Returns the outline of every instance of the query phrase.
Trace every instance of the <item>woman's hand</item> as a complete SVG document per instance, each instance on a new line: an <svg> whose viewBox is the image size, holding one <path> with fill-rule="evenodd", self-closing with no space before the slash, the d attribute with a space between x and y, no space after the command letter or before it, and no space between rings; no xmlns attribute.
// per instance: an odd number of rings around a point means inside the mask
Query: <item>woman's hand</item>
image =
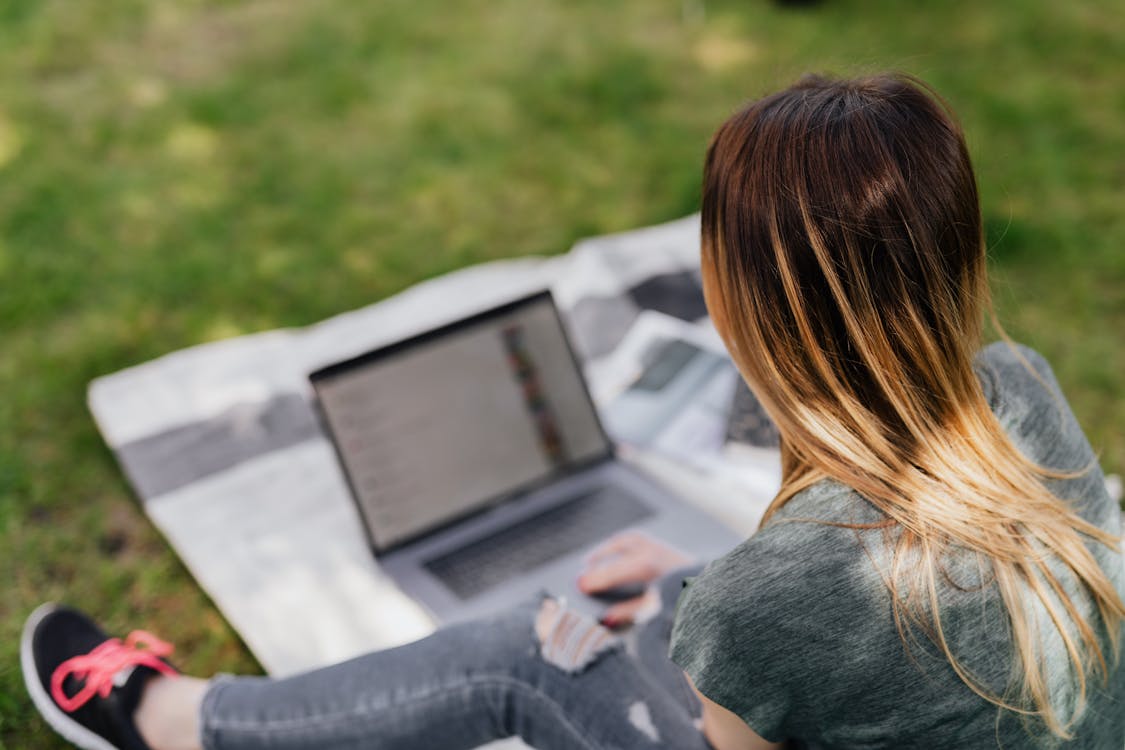
<svg viewBox="0 0 1125 750"><path fill-rule="evenodd" d="M627 531L610 538L587 556L586 565L578 580L578 588L585 593L595 596L640 586L646 587L642 593L619 602L608 608L601 618L602 623L610 627L620 627L632 623L640 612L657 610L660 606L659 593L649 584L666 573L690 564L694 561L678 550L642 532Z"/></svg>

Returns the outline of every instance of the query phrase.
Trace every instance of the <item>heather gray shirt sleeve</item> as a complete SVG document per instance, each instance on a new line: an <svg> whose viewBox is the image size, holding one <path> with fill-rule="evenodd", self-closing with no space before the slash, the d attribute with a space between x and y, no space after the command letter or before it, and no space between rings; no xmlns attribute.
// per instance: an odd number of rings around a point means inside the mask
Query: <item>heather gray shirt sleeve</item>
<svg viewBox="0 0 1125 750"><path fill-rule="evenodd" d="M673 660L686 671L702 694L737 714L762 737L775 741L804 734L827 718L847 710L848 697L861 689L881 689L866 678L864 663L886 648L889 600L859 541L867 532L798 520L776 521L685 584L678 606L670 653ZM833 516L862 523L878 520L874 511L841 485L825 483L810 491L816 502L833 508Z"/></svg>
<svg viewBox="0 0 1125 750"><path fill-rule="evenodd" d="M885 575L896 536L892 530L845 528L832 523L871 524L883 516L854 491L835 482L825 480L793 498L765 528L686 582L678 604L669 654L705 696L739 716L766 740L800 739L804 746L820 748L1047 747L1058 746L970 691L933 644L917 630L904 643L895 625ZM1070 411L1046 362L1032 350L1000 343L989 346L978 355L976 369L986 398L999 421L1021 452L1042 465L1066 470L1094 466L1083 476L1051 485L1090 522L1120 534L1120 510L1108 497L1092 451ZM1010 634L1006 611L976 558L949 559L939 590L947 638L955 653L989 686L1001 691L1011 682ZM1079 739L1065 747L1120 747L1125 733L1125 667L1113 669L1107 686L1095 688L1077 730ZM1119 551L1099 546L1094 555L1125 596L1125 564Z"/></svg>

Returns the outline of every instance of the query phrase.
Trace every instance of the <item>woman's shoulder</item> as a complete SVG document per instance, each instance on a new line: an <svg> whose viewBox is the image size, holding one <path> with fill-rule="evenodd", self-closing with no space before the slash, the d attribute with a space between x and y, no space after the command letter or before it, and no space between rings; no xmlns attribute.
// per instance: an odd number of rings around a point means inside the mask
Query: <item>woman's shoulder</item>
<svg viewBox="0 0 1125 750"><path fill-rule="evenodd" d="M688 673L701 693L736 713L763 737L783 737L798 731L793 718L834 711L856 684L883 672L878 666L893 654L886 646L896 638L887 591L873 558L890 528L878 524L881 515L854 490L826 479L793 497L763 528L687 582L679 600L670 645L670 658ZM872 665L868 670L853 669L860 662Z"/></svg>
<svg viewBox="0 0 1125 750"><path fill-rule="evenodd" d="M1032 348L1002 340L983 348L977 355L974 365L985 396L997 420L1017 449L1035 464L1049 469L1078 473L1075 479L1051 482L1054 494L1073 502L1086 519L1105 527L1110 521L1116 526L1117 509L1105 490L1104 479L1097 465L1097 457L1071 409L1047 360Z"/></svg>
<svg viewBox="0 0 1125 750"><path fill-rule="evenodd" d="M1051 367L1045 358L1032 348L1014 342L997 341L981 349L974 361L974 368L989 406L1011 437L1019 443L1059 430L1082 434Z"/></svg>
<svg viewBox="0 0 1125 750"><path fill-rule="evenodd" d="M858 589L883 589L872 555L885 545L884 535L890 533L885 516L854 490L834 480L825 479L795 495L757 532L723 556L713 561L690 583L695 603L705 605L710 602L745 612L748 608L769 615L761 606L782 607L779 611L790 612L814 598L822 608L827 599L837 595L849 602L856 602L855 594Z"/></svg>
<svg viewBox="0 0 1125 750"><path fill-rule="evenodd" d="M1010 340L1000 340L987 345L978 352L974 360L974 369L990 404L995 409L1000 402L1017 395L1034 399L1056 399L1063 395L1050 365L1044 356L1030 347Z"/></svg>

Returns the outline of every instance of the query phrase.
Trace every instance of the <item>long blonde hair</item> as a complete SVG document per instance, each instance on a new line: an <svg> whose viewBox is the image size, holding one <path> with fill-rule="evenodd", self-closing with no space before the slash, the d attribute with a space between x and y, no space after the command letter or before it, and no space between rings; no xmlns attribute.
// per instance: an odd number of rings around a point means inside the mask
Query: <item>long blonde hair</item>
<svg viewBox="0 0 1125 750"><path fill-rule="evenodd" d="M830 477L855 490L881 511L897 532L888 582L899 632L921 625L969 688L998 706L1041 719L1054 735L1064 738L1084 705L1089 675L1107 678L1116 654L1125 605L1087 544L1117 545L1117 538L1082 518L1046 488L1045 480L1078 476L1086 467L1040 467L1020 453L993 415L972 366L986 312L991 312L977 187L962 133L950 109L923 83L902 75L879 75L852 81L809 77L734 114L714 135L706 160L702 216L703 263L708 307L739 369L777 423L782 437L783 482L766 518L811 484ZM1018 680L1001 694L985 685L952 652L943 631L938 581L944 554L954 549L976 552L984 559L1009 615ZM1036 607L1041 607L1061 637L1079 698L1070 712L1051 706L1043 642L1036 626ZM1097 608L1086 617L1049 561L1056 560ZM1099 633L1098 618L1108 635L1108 650Z"/></svg>

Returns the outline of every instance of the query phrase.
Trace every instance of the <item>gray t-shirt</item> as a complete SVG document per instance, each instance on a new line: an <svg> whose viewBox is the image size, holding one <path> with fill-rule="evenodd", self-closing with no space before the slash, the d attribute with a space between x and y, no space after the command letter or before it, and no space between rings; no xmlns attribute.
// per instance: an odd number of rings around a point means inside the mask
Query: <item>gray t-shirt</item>
<svg viewBox="0 0 1125 750"><path fill-rule="evenodd" d="M905 649L892 617L891 599L882 577L894 538L886 529L859 530L821 522L875 523L884 516L854 491L834 481L823 481L792 498L760 531L687 582L679 601L669 654L705 696L739 715L758 735L773 741L788 739L808 748L1039 748L1059 745L1044 730L982 699L966 686L936 646L917 630ZM997 342L979 353L975 367L990 405L1019 450L1042 466L1079 469L1094 462L1093 452L1061 394L1047 363L1031 349L1018 347L1038 375L1031 373L1009 345ZM993 689L1005 689L1012 664L1008 617L998 594L968 557L950 559L938 583L945 634L954 653ZM1065 747L1121 749L1125 743L1125 658L1111 670L1108 686L1092 679L1087 707ZM1105 490L1103 476L1096 466L1079 478L1056 482L1052 492L1074 502L1082 517L1113 533L1121 534L1121 514ZM1047 646L1052 699L1060 707L1073 706L1074 692L1057 635ZM1119 551L1093 545L1095 555L1120 592L1125 596L1125 564Z"/></svg>

